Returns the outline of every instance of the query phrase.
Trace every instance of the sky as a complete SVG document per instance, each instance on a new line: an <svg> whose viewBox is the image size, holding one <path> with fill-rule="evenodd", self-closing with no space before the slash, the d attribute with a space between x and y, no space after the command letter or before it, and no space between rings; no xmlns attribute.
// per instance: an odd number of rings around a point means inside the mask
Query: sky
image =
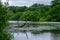
<svg viewBox="0 0 60 40"><path fill-rule="evenodd" d="M28 6L28 7L36 3L45 4L46 5L50 5L51 4L51 0L9 0L9 5L12 6ZM2 0L2 2L6 2L6 0Z"/></svg>

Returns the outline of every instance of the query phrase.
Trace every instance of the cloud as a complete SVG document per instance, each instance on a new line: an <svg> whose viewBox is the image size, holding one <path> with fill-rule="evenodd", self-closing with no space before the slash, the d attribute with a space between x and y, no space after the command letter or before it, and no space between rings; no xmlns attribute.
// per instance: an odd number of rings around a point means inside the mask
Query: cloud
<svg viewBox="0 0 60 40"><path fill-rule="evenodd" d="M9 5L12 6L10 5L17 6L30 6L34 4L35 3L45 4L46 5L51 3L51 0L9 0ZM5 0L2 0L3 3Z"/></svg>

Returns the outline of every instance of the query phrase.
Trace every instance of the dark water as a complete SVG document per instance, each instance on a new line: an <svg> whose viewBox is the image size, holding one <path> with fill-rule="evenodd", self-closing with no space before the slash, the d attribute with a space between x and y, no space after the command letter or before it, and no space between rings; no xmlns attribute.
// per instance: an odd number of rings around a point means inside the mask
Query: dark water
<svg viewBox="0 0 60 40"><path fill-rule="evenodd" d="M56 30L58 31L51 31L53 32L49 31L42 31L44 32L36 31L29 31L27 32L28 31L22 32L20 32L12 33L14 37L13 40L60 40L60 31Z"/></svg>

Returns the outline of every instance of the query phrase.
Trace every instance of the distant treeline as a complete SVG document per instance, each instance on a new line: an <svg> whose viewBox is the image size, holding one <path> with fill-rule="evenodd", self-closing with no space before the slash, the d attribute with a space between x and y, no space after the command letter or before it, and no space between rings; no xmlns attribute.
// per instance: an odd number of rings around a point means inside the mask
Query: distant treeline
<svg viewBox="0 0 60 40"><path fill-rule="evenodd" d="M22 7L16 6L10 6L6 8L8 8L8 12L7 10L8 14L7 13L8 17L7 17L9 21L10 20L14 20L27 21L60 21L60 2L56 1L52 1L52 5L48 5L40 4L33 4L33 5L29 7L23 6Z"/></svg>

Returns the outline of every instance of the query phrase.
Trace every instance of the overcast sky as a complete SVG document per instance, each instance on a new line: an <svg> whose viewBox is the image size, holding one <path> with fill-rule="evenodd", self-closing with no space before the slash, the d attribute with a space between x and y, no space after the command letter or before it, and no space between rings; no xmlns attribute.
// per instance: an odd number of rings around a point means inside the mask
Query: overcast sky
<svg viewBox="0 0 60 40"><path fill-rule="evenodd" d="M9 5L18 6L30 6L34 4L34 3L38 3L48 5L46 4L50 5L51 1L52 0L9 0ZM2 2L6 2L6 0L2 0Z"/></svg>

